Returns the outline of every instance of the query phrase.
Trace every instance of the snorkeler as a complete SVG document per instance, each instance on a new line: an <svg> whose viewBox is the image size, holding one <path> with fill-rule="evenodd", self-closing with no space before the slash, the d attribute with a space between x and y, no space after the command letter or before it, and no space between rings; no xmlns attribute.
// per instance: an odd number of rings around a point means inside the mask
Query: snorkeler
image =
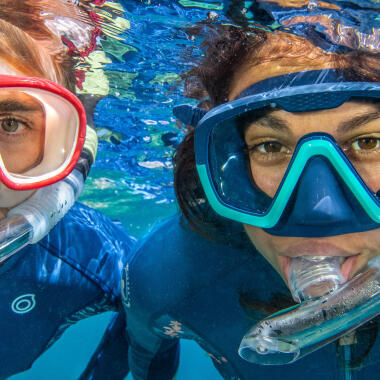
<svg viewBox="0 0 380 380"><path fill-rule="evenodd" d="M29 369L34 361L63 334L66 328L84 318L110 310L118 311L123 315L120 292L120 275L134 240L108 218L84 205L76 202L96 153L97 139L95 132L87 126L85 109L73 92L75 86L74 63L60 37L52 32L60 29L64 20L70 20L71 36L75 35L74 24L80 29L86 25L84 13L76 19L76 6L67 2L59 2L13 0L8 4L5 0L0 6L0 211L0 257L1 309L0 380ZM113 368L124 377L129 368ZM85 31L81 29L80 42L84 40ZM114 374L109 367L109 379Z"/></svg>
<svg viewBox="0 0 380 380"><path fill-rule="evenodd" d="M378 320L374 319L356 330L354 334L331 343L288 366L261 366L239 357L239 348L243 337L251 327L267 316L295 304L301 299L321 296L363 271L380 250L379 217L380 161L379 62L377 56L355 50L341 53L329 52L301 37L285 32L268 32L254 28L246 29L230 26L215 26L205 44L207 48L202 62L186 75L185 89L194 90L204 109L183 105L174 110L175 116L192 128L177 149L175 159L175 190L182 214L160 224L146 236L131 257L123 275L122 288L130 343L129 363L134 379L173 379L179 362L179 342L181 338L194 340L209 354L222 377L226 379L307 379L376 378L380 357L380 341L377 337ZM291 275L306 272L325 280L307 287ZM330 277L323 277L320 268L326 269ZM332 331L327 343L335 340Z"/></svg>

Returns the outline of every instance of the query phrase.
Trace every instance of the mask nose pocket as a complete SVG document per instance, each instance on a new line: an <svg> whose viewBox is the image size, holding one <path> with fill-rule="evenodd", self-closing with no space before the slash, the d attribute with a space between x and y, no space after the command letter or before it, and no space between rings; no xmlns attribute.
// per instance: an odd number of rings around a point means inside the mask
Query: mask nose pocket
<svg viewBox="0 0 380 380"><path fill-rule="evenodd" d="M347 201L344 193L341 189L340 184L329 162L324 157L315 157L308 162L296 188L297 193L295 198L293 210L291 216L298 224L314 226L338 224L352 220L352 209Z"/></svg>
<svg viewBox="0 0 380 380"><path fill-rule="evenodd" d="M361 231L376 228L373 222L365 212L355 197L326 158L322 156L316 156L309 160L304 169L280 220L276 227L267 230L274 235L316 237L329 236Z"/></svg>

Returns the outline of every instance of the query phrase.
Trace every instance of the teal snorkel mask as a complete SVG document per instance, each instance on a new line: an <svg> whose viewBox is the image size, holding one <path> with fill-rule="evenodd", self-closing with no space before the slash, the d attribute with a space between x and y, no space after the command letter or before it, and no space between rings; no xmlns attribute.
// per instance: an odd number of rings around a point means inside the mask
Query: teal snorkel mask
<svg viewBox="0 0 380 380"><path fill-rule="evenodd" d="M349 80L344 70L329 69L283 75L254 84L245 90L233 101L217 107L206 113L203 109L184 105L174 108L174 115L183 122L195 127L195 157L199 177L209 203L218 214L235 221L259 227L273 235L307 237L324 237L373 230L380 227L380 147L373 148L379 151L379 158L365 162L352 161L331 135L317 132L305 135L300 139L280 179L276 178L276 191L272 198L255 183L255 169L249 158L243 132L242 120L249 120L251 115L265 107L275 107L290 112L304 112L336 108L351 100L360 100L378 103L380 96L380 83ZM291 363L352 331L380 314L380 256L375 257L366 270L344 284L340 270L342 258L330 256L301 256L292 259L289 271L289 286L295 300L301 304L270 316L251 328L243 338L238 352L242 358L255 364L274 365ZM380 134L380 122L373 132L375 141Z"/></svg>
<svg viewBox="0 0 380 380"><path fill-rule="evenodd" d="M380 227L380 198L376 195L380 188L380 174L378 189L368 186L367 168L351 163L333 137L324 133L315 133L307 135L300 139L274 197L270 197L257 186L247 168L246 146L242 136L239 121L244 115L269 106L283 109L289 112L304 112L335 108L352 99L378 99L380 95L380 84L371 82L355 82L348 79L344 70L330 69L289 74L268 79L250 86L239 95L236 100L217 107L208 112L197 108L185 105L176 107L173 112L177 118L186 123L195 126L195 154L198 173L208 200L214 210L222 216L239 222L260 227L270 234L284 236L321 237L371 230ZM376 172L375 163L372 162L372 172ZM380 170L380 158L378 164Z"/></svg>

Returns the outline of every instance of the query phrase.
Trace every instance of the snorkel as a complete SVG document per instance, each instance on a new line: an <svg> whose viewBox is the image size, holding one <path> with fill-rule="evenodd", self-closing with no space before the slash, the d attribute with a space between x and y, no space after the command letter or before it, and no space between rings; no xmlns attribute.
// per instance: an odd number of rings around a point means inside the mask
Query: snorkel
<svg viewBox="0 0 380 380"><path fill-rule="evenodd" d="M85 143L79 159L73 171L64 179L56 183L39 189L29 198L9 211L6 218L0 221L0 264L8 259L21 249L27 245L35 243L42 239L65 215L70 209L78 198L83 190L84 182L88 174L89 170L95 159L97 148L97 136L95 131L91 127L87 126L86 137Z"/></svg>
<svg viewBox="0 0 380 380"><path fill-rule="evenodd" d="M97 148L97 136L95 130L87 124L86 114L93 109L86 108L74 93L75 83L79 86L84 78L83 72L76 68L74 56L84 58L97 47L93 39L95 29L99 33L98 25L89 14L70 2L43 2L43 13L39 4L21 1L16 4L4 3L1 8L0 28L2 32L0 43L0 102L2 109L0 126L2 132L0 142L0 206L6 217L0 221L0 264L27 245L38 242L63 218L81 194L86 177L95 159ZM33 23L18 23L23 17L33 19ZM15 130L2 128L8 124L15 125ZM63 16L67 22L62 22Z"/></svg>
<svg viewBox="0 0 380 380"><path fill-rule="evenodd" d="M253 363L265 365L278 365L292 363L334 341L348 334L380 314L380 255L369 263L367 270L343 284L338 284L330 278L321 278L320 284L314 282L314 286L326 286L326 279L332 286L331 290L319 297L313 298L307 294L306 288L294 289L293 295L296 299L304 301L301 304L281 311L270 316L261 321L244 336L239 348L239 355L244 359ZM302 278L308 270L304 268L304 273L295 274L298 278L297 282L302 282ZM331 272L336 272L335 265L331 265ZM319 257L320 265L326 259ZM326 269L330 266L326 261L325 265ZM313 272L316 268L308 268ZM295 262L294 267L299 265ZM302 294L302 299L298 297Z"/></svg>

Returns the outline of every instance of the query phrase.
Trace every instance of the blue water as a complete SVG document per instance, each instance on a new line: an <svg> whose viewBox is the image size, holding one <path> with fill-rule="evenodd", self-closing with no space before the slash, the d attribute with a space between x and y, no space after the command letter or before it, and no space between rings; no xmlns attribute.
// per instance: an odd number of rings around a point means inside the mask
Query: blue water
<svg viewBox="0 0 380 380"><path fill-rule="evenodd" d="M102 98L95 108L94 118L99 140L98 156L87 182L81 201L101 211L122 223L128 232L137 237L148 231L155 222L175 213L177 209L173 190L171 156L185 131L175 123L170 110L174 105L190 101L181 97L182 89L178 74L188 70L201 55L198 38L190 38L185 27L211 16L222 20L231 7L228 1L151 0L139 1L123 0L107 4L120 4L118 9L107 5L98 9L100 15L104 12L114 15L104 28L108 37L100 41L97 51L106 53L96 59L98 73L107 85L98 95ZM107 313L83 321L68 329L60 340L39 358L30 370L10 378L14 380L67 380L76 379L83 369L101 337L111 315ZM346 7L343 12L332 12L332 17L345 21L345 25L355 26L360 33L371 33L373 27L379 27L378 11L371 10L380 5L378 0L324 2ZM182 345L180 369L176 380L216 380L221 378L212 366L210 358L193 343L184 341ZM243 16L248 24L260 20L263 28L277 29L290 12L266 1L258 8L252 0L237 4L238 14ZM307 6L291 11L293 15L308 15L323 11L314 7L316 2L310 1ZM311 31L299 25L295 29L298 34L308 35ZM315 30L323 34L323 26L315 25ZM124 22L120 24L120 20L128 20L130 27ZM371 47L378 48L376 40ZM91 94L92 88L84 91Z"/></svg>

